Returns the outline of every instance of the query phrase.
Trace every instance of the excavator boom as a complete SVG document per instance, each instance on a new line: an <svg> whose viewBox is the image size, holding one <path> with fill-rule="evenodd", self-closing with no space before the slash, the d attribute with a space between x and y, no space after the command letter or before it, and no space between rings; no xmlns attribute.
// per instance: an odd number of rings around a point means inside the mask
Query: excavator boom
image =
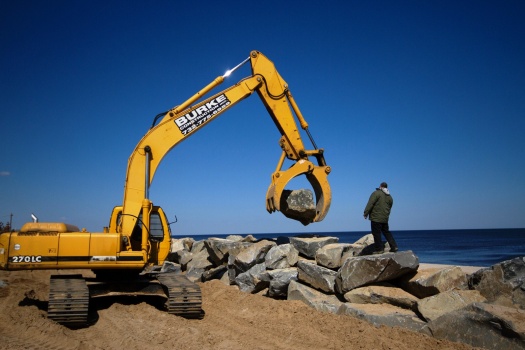
<svg viewBox="0 0 525 350"><path fill-rule="evenodd" d="M327 178L331 170L326 164L322 149L306 150L294 117L294 113L302 128L308 132L308 126L289 90L288 85L276 70L274 64L260 52L252 51L249 57L233 70L250 60L252 71L251 76L244 78L236 84L205 99L204 96L224 81L231 71L217 78L182 104L168 111L159 123L151 128L139 142L129 159L127 171L123 204L123 215L120 230L123 234L131 232L135 226L145 198L148 198L148 189L152 182L157 168L165 155L178 144L236 104L256 91L282 136L279 142L283 153L276 170L271 177L271 183L267 192L266 207L270 213L281 209L282 193L289 180L300 175L306 175L315 192L316 198L315 216L305 223L320 221L325 217L330 207L331 193ZM285 157L296 163L288 169L282 170ZM310 157L316 158L317 164L310 161Z"/></svg>

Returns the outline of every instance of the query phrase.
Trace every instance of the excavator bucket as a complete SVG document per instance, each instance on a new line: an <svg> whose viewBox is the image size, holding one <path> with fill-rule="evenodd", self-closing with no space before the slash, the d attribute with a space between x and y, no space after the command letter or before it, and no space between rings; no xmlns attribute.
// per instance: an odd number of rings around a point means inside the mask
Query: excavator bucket
<svg viewBox="0 0 525 350"><path fill-rule="evenodd" d="M266 197L266 207L268 212L281 211L285 216L299 221L305 225L315 222L322 221L328 212L331 204L331 190L327 178L331 168L327 166L317 166L305 159L299 161L285 171L277 171L272 174L272 182L268 189ZM287 196L294 191L284 190L289 181L300 175L305 175L315 192L315 210L309 210L309 203L298 203L304 205L303 210L291 210L287 204Z"/></svg>

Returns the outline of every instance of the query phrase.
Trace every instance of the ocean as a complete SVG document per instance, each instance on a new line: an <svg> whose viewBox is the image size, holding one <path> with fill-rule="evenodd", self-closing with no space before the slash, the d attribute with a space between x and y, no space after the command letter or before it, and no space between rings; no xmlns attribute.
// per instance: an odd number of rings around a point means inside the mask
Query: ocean
<svg viewBox="0 0 525 350"><path fill-rule="evenodd" d="M392 231L400 250L412 250L419 259L420 263L430 263L467 266L488 267L503 261L525 256L525 228L519 229L473 229L451 230L426 230ZM307 233L325 236L339 237L339 243L353 243L363 236L370 233L369 231L361 232L329 232ZM258 239L266 238L289 237L298 235L302 233L260 233L251 235ZM196 241L208 238L208 236L192 236ZM225 239L226 235L209 236Z"/></svg>

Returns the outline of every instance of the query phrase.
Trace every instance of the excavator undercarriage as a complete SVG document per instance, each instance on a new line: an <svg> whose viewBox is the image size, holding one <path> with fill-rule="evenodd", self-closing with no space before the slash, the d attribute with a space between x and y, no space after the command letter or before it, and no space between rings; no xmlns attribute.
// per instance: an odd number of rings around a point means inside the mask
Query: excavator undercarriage
<svg viewBox="0 0 525 350"><path fill-rule="evenodd" d="M155 274L138 275L132 278L129 274L116 271L112 278L108 277L112 274L104 273L104 278L84 278L81 274L65 275L52 275L50 279L50 285L48 309L48 317L58 323L72 328L86 326L89 322L89 303L90 299L112 296L150 296L166 298L165 306L168 313L190 319L201 319L204 315L202 308L202 299L200 287L178 272L170 272Z"/></svg>

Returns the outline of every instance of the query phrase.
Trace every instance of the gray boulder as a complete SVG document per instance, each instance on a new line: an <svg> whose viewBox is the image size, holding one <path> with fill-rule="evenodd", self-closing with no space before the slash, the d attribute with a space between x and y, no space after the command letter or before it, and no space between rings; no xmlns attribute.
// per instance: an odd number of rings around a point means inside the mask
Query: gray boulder
<svg viewBox="0 0 525 350"><path fill-rule="evenodd" d="M265 257L265 262L268 269L283 269L291 267L297 265L298 256L299 252L290 244L284 244L271 247Z"/></svg>
<svg viewBox="0 0 525 350"><path fill-rule="evenodd" d="M426 324L424 321L420 320L414 312L387 304L361 304L343 303L337 312L337 314L344 315L349 315L366 321L376 326L380 326L399 327L416 331L420 331Z"/></svg>
<svg viewBox="0 0 525 350"><path fill-rule="evenodd" d="M213 263L217 266L227 263L230 252L235 249L237 251L250 245L250 243L245 243L240 241L236 241L228 239L210 238L205 241L205 246Z"/></svg>
<svg viewBox="0 0 525 350"><path fill-rule="evenodd" d="M213 263L209 259L208 253L205 249L193 254L192 255L192 259L187 263L186 268L186 276L192 281L202 281L202 276L205 271L210 269L214 267Z"/></svg>
<svg viewBox="0 0 525 350"><path fill-rule="evenodd" d="M465 272L458 266L453 266L455 267L434 268L417 271L417 272L410 275L403 276L399 281L399 285L408 292L420 298L424 298L453 289L467 289L467 278Z"/></svg>
<svg viewBox="0 0 525 350"><path fill-rule="evenodd" d="M182 250L190 251L194 242L195 242L193 238L182 238L178 239L172 239L171 243L171 247L170 251L172 252L176 252Z"/></svg>
<svg viewBox="0 0 525 350"><path fill-rule="evenodd" d="M375 244L374 243L374 239L372 234L371 233L362 237L355 242L353 243L355 244L367 246Z"/></svg>
<svg viewBox="0 0 525 350"><path fill-rule="evenodd" d="M194 241L190 250L191 253L197 253L205 249L205 240L201 240L199 241Z"/></svg>
<svg viewBox="0 0 525 350"><path fill-rule="evenodd" d="M315 259L315 255L320 248L327 245L327 244L338 243L339 239L336 237L290 237L290 242L299 252L301 254L306 257L311 259Z"/></svg>
<svg viewBox="0 0 525 350"><path fill-rule="evenodd" d="M172 262L180 264L182 267L184 271L186 267L186 265L192 258L192 253L186 250L179 250L177 251L168 253L166 260Z"/></svg>
<svg viewBox="0 0 525 350"><path fill-rule="evenodd" d="M478 290L491 303L500 305L525 309L525 257L521 257L509 260L494 265L489 268L480 270L469 276L469 288Z"/></svg>
<svg viewBox="0 0 525 350"><path fill-rule="evenodd" d="M229 235L224 239L236 242L240 242L244 239L242 235Z"/></svg>
<svg viewBox="0 0 525 350"><path fill-rule="evenodd" d="M251 243L247 246L239 249L231 250L229 255L228 262L229 265L234 267L236 271L240 273L244 272L248 270L253 266L260 263L264 262L267 252L277 243L265 240L264 240L255 243Z"/></svg>
<svg viewBox="0 0 525 350"><path fill-rule="evenodd" d="M361 248L358 255L361 256L371 255L375 250L374 241L373 235L371 233L362 237L354 243L356 246Z"/></svg>
<svg viewBox="0 0 525 350"><path fill-rule="evenodd" d="M169 261L165 261L162 266L160 270L160 273L167 273L171 272L182 273L182 269L180 265L181 264L174 263ZM0 286L1 288L2 281L0 281Z"/></svg>
<svg viewBox="0 0 525 350"><path fill-rule="evenodd" d="M344 299L350 303L365 304L387 304L411 310L416 311L419 299L407 292L388 283L381 283L381 285L373 285L354 289L344 294Z"/></svg>
<svg viewBox="0 0 525 350"><path fill-rule="evenodd" d="M374 239L372 234L371 233L362 237L354 243L356 247L360 247L360 249L355 251L356 255L363 256L370 255L376 250L374 244ZM390 247L388 243L389 242L383 242L384 249L385 253L390 251Z"/></svg>
<svg viewBox="0 0 525 350"><path fill-rule="evenodd" d="M421 299L417 304L418 311L426 321L430 321L455 310L461 309L474 302L485 302L486 300L478 291L472 290L449 290L427 298Z"/></svg>
<svg viewBox="0 0 525 350"><path fill-rule="evenodd" d="M174 262L179 264L184 265L191 259L191 255L189 255L190 259L186 258L184 263L182 257L185 256L187 257L190 252L192 246L194 241L192 238L183 238L179 239L172 239L171 244L170 253L168 254L167 261Z"/></svg>
<svg viewBox="0 0 525 350"><path fill-rule="evenodd" d="M350 244L350 247L344 252L342 257L341 260L341 265L349 258L357 257L358 256L369 255L371 254L373 249L369 249L369 247L374 247L372 246L368 246L360 244L357 244L353 243L355 244ZM366 254L365 254L367 250L370 250L370 252Z"/></svg>
<svg viewBox="0 0 525 350"><path fill-rule="evenodd" d="M229 235L225 238L228 240L234 241L237 242L246 242L253 243L257 241L257 239L252 236L254 235L249 234L244 237L241 235Z"/></svg>
<svg viewBox="0 0 525 350"><path fill-rule="evenodd" d="M347 248L343 255L341 259L341 265L349 258L360 256L370 255L375 251L374 243L374 239L372 234L367 234L356 241ZM385 251L389 252L389 246L387 242L385 245Z"/></svg>
<svg viewBox="0 0 525 350"><path fill-rule="evenodd" d="M318 249L315 255L315 259L317 264L331 269L339 269L342 265L342 260L343 256L347 257L352 256L356 256L360 254L356 254L356 250L361 251L363 246L344 243L331 243L333 244L328 244Z"/></svg>
<svg viewBox="0 0 525 350"><path fill-rule="evenodd" d="M297 274L298 276L297 268L291 267L290 268L267 270L268 275L270 280L269 283L268 296L272 297L277 298L287 297L288 293L288 287L291 281L297 281Z"/></svg>
<svg viewBox="0 0 525 350"><path fill-rule="evenodd" d="M299 300L303 302L309 306L319 311L332 313L336 313L339 308L343 303L339 301L337 297L333 295L327 295L312 288L300 283L297 281L292 280L288 287L288 293L287 300Z"/></svg>
<svg viewBox="0 0 525 350"><path fill-rule="evenodd" d="M424 332L437 338L446 339L456 342L460 342L487 349L523 350L525 347L525 312L519 309L502 306L483 303L473 303L462 309L450 312L434 320L430 321L424 329Z"/></svg>
<svg viewBox="0 0 525 350"><path fill-rule="evenodd" d="M298 261L297 266L298 276L298 280L307 284L318 290L331 294L335 293L334 287L335 283L335 278L337 273L334 271L307 261Z"/></svg>
<svg viewBox="0 0 525 350"><path fill-rule="evenodd" d="M210 269L203 272L202 277L202 281L208 281L214 279L222 279L223 275L227 274L227 266L225 265L220 265L222 266L215 267Z"/></svg>
<svg viewBox="0 0 525 350"><path fill-rule="evenodd" d="M409 273L413 273L418 270L419 262L417 256L411 251L403 251L403 252L379 254L380 255L365 256L347 259L337 273L335 281L335 289L340 294L344 294L353 289L370 284L380 282L393 280Z"/></svg>
<svg viewBox="0 0 525 350"><path fill-rule="evenodd" d="M315 205L312 191L305 189L298 190L284 190L282 193L280 203L280 211L287 217L299 221L305 226L313 222L316 214L316 205Z"/></svg>
<svg viewBox="0 0 525 350"><path fill-rule="evenodd" d="M257 240L253 235L249 234L245 236L242 240L244 242L255 243Z"/></svg>
<svg viewBox="0 0 525 350"><path fill-rule="evenodd" d="M187 264L187 269L196 268L204 268L208 269L213 267L214 266L212 262L210 261L208 252L206 250L202 250L200 251L192 254L192 258Z"/></svg>
<svg viewBox="0 0 525 350"><path fill-rule="evenodd" d="M269 278L266 272L266 267L264 263L255 265L247 271L242 273L238 274L235 279L235 284L239 286L239 288L242 292L251 293L256 293L268 287L269 285Z"/></svg>
<svg viewBox="0 0 525 350"><path fill-rule="evenodd" d="M193 259L193 255L192 253L188 251L182 250L183 251L179 251L176 253L178 257L177 261L178 261L184 271L187 270L187 266L189 262Z"/></svg>

